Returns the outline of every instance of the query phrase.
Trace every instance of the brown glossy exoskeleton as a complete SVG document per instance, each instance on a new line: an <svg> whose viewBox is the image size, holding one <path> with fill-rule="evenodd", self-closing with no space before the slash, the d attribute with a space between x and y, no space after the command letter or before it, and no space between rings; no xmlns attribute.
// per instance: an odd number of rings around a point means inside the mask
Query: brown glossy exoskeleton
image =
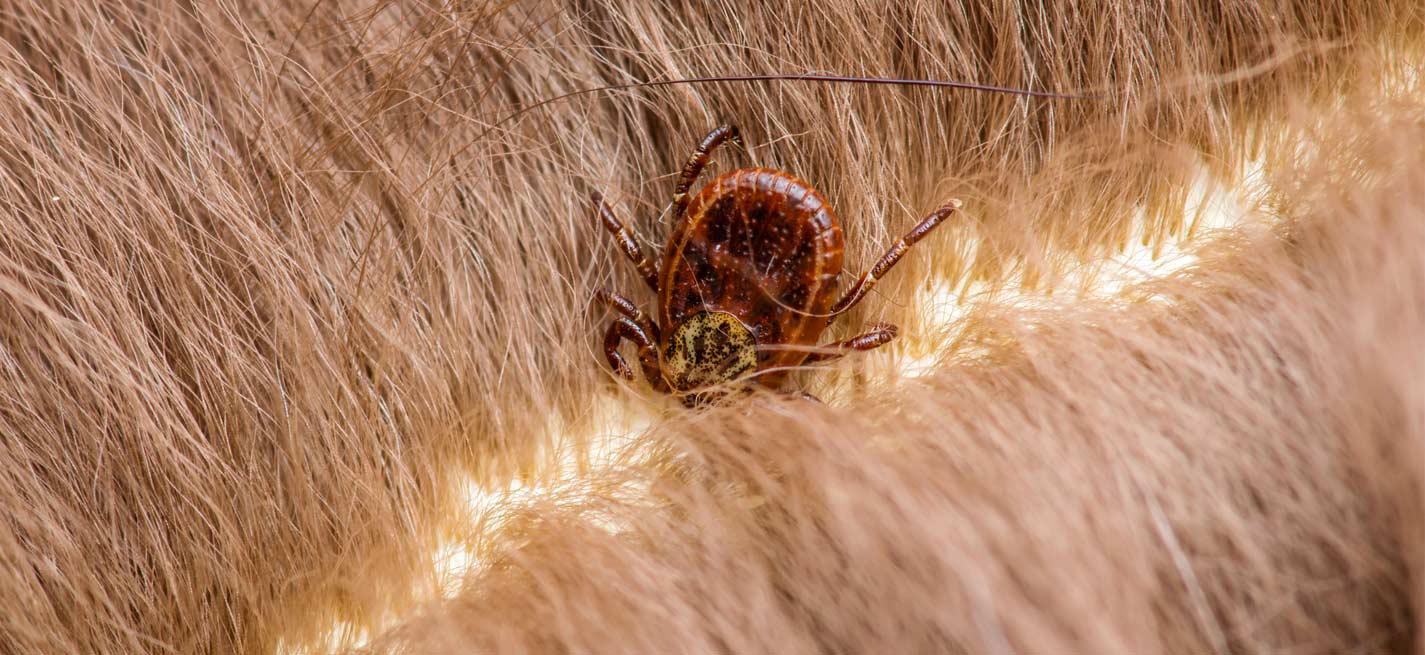
<svg viewBox="0 0 1425 655"><path fill-rule="evenodd" d="M655 389L679 395L688 406L718 395L716 388L747 380L775 390L781 386L788 370L802 364L832 359L850 351L874 349L891 341L897 333L894 325L878 324L859 336L817 348L816 339L836 316L855 306L910 248L955 211L961 203L953 199L924 219L900 240L838 300L833 301L843 256L843 235L830 204L807 183L786 172L764 168L742 168L720 175L690 198L689 192L711 154L728 140L741 144L736 128L724 125L707 134L681 172L672 201L673 232L667 240L660 266L654 267L630 232L596 193L593 198L597 217L614 237L659 299L656 324L625 296L599 289L597 298L620 314L605 332L604 351L614 372L631 381L634 374L617 349L625 338L635 342L644 376Z"/></svg>

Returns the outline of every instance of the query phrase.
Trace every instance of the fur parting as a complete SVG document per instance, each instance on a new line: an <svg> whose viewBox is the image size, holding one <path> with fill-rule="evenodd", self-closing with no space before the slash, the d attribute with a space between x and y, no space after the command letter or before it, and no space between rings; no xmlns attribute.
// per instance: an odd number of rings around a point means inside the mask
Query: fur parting
<svg viewBox="0 0 1425 655"><path fill-rule="evenodd" d="M716 122L745 127L753 161L797 172L834 201L850 239L850 262L862 262L952 193L964 197L976 218L924 243L924 252L961 253L972 236L984 244L972 257L918 257L877 288L882 301L852 317L900 321L916 312L905 300L919 279L978 280L994 285L1043 277L1099 256L1139 231L1151 241L1171 237L1182 203L1183 177L1203 162L1214 171L1272 153L1287 166L1292 150L1248 137L1295 102L1380 86L1374 75L1420 49L1418 1L1079 2L1075 11L1034 2L907 3L831 0L804 7L737 1L411 2L393 0L21 1L0 9L0 653L270 653L277 646L320 648L334 622L368 628L415 605L434 543L450 530L465 478L494 487L536 468L550 445L550 425L574 423L609 385L594 348L605 316L589 308L593 288L635 289L634 277L589 216L588 191L601 190L652 241L667 232L656 216L689 146ZM1187 583L1168 571L1115 567L1127 554L1089 552L1094 539L1120 535L1126 546L1159 553L1139 531L1145 520L1174 536L1189 564L1201 553L1286 559L1316 593L1341 593L1333 644L1376 629L1392 644L1402 631L1398 593L1364 584L1400 567L1388 540L1366 537L1383 519L1347 486L1342 461L1283 442L1232 465L1234 421L1212 443L1223 451L1169 448L1196 443L1174 434L1113 449L1084 435L1001 445L1041 465L1006 465L937 488L965 523L926 523L936 538L910 532L906 554L940 540L964 555L934 557L923 566L959 567L987 548L1046 562L1060 548L1123 594L1088 586L1082 593L1185 631L1164 643L1237 643L1303 619L1262 607L1259 633L1210 612L1223 595L1272 593L1291 580ZM807 592L840 583L815 574L815 543L861 544L884 557L885 534L841 543L834 525L792 524L776 518L805 511L825 519L865 509L891 524L923 511L891 486L913 472L889 452L837 438L817 447L794 437L832 425L884 422L887 434L912 434L915 415L806 409L806 424L785 418L787 440L763 443L730 416L706 423L746 446L750 457L782 456L795 493L763 503L768 530L729 518L728 548L699 565L589 530L583 511L536 515L528 525L533 550L573 553L580 530L588 534L579 558L560 565L642 562L724 573L719 562L768 568L742 547L789 553L782 581L747 575L750 607L767 608L769 625L853 615L811 606ZM804 70L924 76L1111 94L1105 103L1031 102L1013 97L822 85L716 85L591 95L535 110L494 127L521 106L573 89L666 76ZM1043 512L1079 545L1017 538L1009 510L993 511L997 484L1023 494L1061 493L1044 461L1057 451L1086 476L1136 461L1118 512L1087 514L1102 487L1061 495L1086 521L1066 526L1062 514ZM552 607L524 594L515 569L480 585L479 603L518 646L537 636L519 625L598 632L587 619L596 608L558 605L570 614L535 625ZM1054 598L1063 615L1025 614L1004 628L1004 612L942 617L973 622L983 638L1114 644L1129 637L1079 619L1066 595ZM1322 476L1309 487L1271 487L1296 497L1273 531L1251 526L1233 505L1154 495L1187 483L1205 499L1236 498L1251 466ZM983 593L1047 599L1001 568L927 598L974 607ZM946 398L908 383L905 402L949 440L974 441ZM676 422L654 434L661 444L727 461L740 453ZM991 410L1010 416L1032 379L979 374ZM662 509L638 515L668 546L714 543ZM864 501L873 505L827 510L825 481L870 476ZM1318 511L1337 539L1273 547ZM1418 489L1410 468L1376 481L1381 498ZM1327 441L1334 432L1306 420L1249 414ZM907 617L908 635L932 643L959 632ZM1386 469L1414 451L1403 443L1361 457ZM844 626L788 633L828 643L853 643ZM930 462L953 463L923 436L900 446ZM1156 481L1155 475L1182 475L1141 461L1149 453L1205 476ZM1104 331L1099 352L1121 354L1135 332ZM836 448L866 458L864 472L838 472ZM439 623L477 644L490 624ZM1188 386L1154 399L1193 413ZM1159 583L1163 605L1135 610L1131 603ZM896 558L908 580L942 572ZM719 604L670 603L669 612L717 611ZM1122 330L1173 329L1173 321L1121 323ZM630 621L654 607L624 595ZM684 507L725 508L718 498L684 501ZM935 382L955 396L957 371ZM636 480L674 463L652 459ZM1026 348L1058 348L1023 334Z"/></svg>
<svg viewBox="0 0 1425 655"><path fill-rule="evenodd" d="M1425 257L1425 105L1380 119L1377 107L1311 138L1322 156L1278 181L1313 185L1300 214L1268 233L1238 235L1190 272L1151 284L1156 301L1123 308L1082 304L1031 313L987 308L975 321L979 341L1000 344L982 359L947 363L934 375L844 407L774 399L675 418L654 428L600 478L582 479L532 499L512 499L461 593L387 635L371 649L380 653L1011 653L1403 653L1415 647L1421 584L1420 493L1425 466Z"/></svg>

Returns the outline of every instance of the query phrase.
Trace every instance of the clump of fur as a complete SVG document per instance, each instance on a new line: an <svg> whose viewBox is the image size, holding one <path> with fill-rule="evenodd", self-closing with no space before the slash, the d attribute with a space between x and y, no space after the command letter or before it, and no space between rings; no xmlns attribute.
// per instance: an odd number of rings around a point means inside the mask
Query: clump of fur
<svg viewBox="0 0 1425 655"><path fill-rule="evenodd" d="M1035 260L1046 269L1117 241L1139 221L1126 208L1138 202L1171 208L1174 190L1153 142L1191 143L1230 162L1247 149L1237 127L1294 95L1328 95L1359 76L1352 54L1419 43L1418 2L1282 1L1219 8L1172 2L1151 11L1113 3L1072 13L1008 0L960 9L923 6L887 12L880 3L839 0L808 14L732 1L676 10L650 1L497 4L366 2L76 2L17 4L0 19L0 390L0 607L0 650L8 652L267 652L274 643L311 644L333 616L365 624L410 600L406 584L451 513L453 478L469 473L492 485L534 465L552 417L572 422L605 379L595 357L590 292L597 284L631 288L633 280L588 215L587 190L599 188L648 236L664 232L652 218L667 196L667 178L702 130L725 120L746 126L756 160L804 175L836 201L860 261L951 192L977 199L987 244L975 260L935 264L944 275L993 279ZM495 118L559 92L637 77L805 70L968 78L998 84L1112 92L1114 103L1036 103L1007 97L794 85L673 88L559 103L493 129ZM932 265L910 261L881 291L896 297ZM1223 84L1223 74L1266 66L1271 72ZM1143 219L1159 239L1166 210ZM812 409L809 427L834 416ZM1125 152L1155 165L1139 171ZM693 529L654 513L670 529Z"/></svg>

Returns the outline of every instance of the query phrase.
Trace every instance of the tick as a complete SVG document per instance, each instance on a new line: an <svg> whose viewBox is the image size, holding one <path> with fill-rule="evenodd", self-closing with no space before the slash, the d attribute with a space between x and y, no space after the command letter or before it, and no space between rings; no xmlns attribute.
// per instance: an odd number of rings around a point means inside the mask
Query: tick
<svg viewBox="0 0 1425 655"><path fill-rule="evenodd" d="M787 172L765 168L740 168L716 177L694 195L688 195L711 155L728 141L742 145L737 128L726 124L711 131L701 142L680 172L672 203L673 230L664 247L660 266L647 258L637 240L597 193L592 196L597 218L614 237L659 300L656 322L624 296L602 288L595 297L621 315L606 328L604 353L614 373L631 381L634 373L618 350L624 339L635 343L644 377L655 390L677 395L690 407L720 396L728 387L755 384L772 390L780 389L788 372L796 367L882 346L896 337L897 327L881 323L850 339L817 347L819 336L836 317L858 304L876 284L914 245L957 210L961 203L954 199L930 214L899 240L837 300L836 290L843 263L844 239L831 205L808 183Z"/></svg>

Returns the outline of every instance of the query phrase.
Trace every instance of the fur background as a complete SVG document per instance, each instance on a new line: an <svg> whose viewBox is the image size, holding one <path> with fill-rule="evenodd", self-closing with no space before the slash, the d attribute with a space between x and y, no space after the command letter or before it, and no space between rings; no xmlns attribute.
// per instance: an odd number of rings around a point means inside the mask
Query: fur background
<svg viewBox="0 0 1425 655"><path fill-rule="evenodd" d="M322 649L334 620L378 632L371 649L398 652L942 652L1407 652L1416 648L1420 601L1425 275L1425 160L1419 79L1423 12L1415 2L1089 3L1054 6L996 0L975 4L544 2L66 2L0 9L0 608L0 652L269 652L277 646ZM844 325L887 319L905 328L896 352L921 349L939 360L931 376L902 380L877 356L803 378L830 406L766 399L706 413L682 413L635 385L612 385L595 348L606 315L589 309L591 289L607 284L652 303L589 214L587 192L597 190L654 242L675 169L704 131L722 121L742 125L755 163L797 172L835 202L854 271L947 196L966 199L968 219L927 240ZM1104 95L1097 101L1042 101L971 93L803 84L681 86L587 95L500 120L541 99L589 86L679 76L812 71L958 79ZM596 407L609 397L656 418L607 468L500 503L473 525L461 511L464 480L538 482L559 448L581 450ZM1134 237L1155 245L1185 237L1203 249L1194 269L1132 289L1114 302L1085 297L1028 307L1008 302L1010 287L1060 288ZM1201 170L1230 186L1248 162L1266 170L1259 197L1273 228L1199 237L1181 220ZM483 561L452 599L425 602L433 544L454 537L474 543ZM910 301L929 279L981 290L963 323L936 326Z"/></svg>

